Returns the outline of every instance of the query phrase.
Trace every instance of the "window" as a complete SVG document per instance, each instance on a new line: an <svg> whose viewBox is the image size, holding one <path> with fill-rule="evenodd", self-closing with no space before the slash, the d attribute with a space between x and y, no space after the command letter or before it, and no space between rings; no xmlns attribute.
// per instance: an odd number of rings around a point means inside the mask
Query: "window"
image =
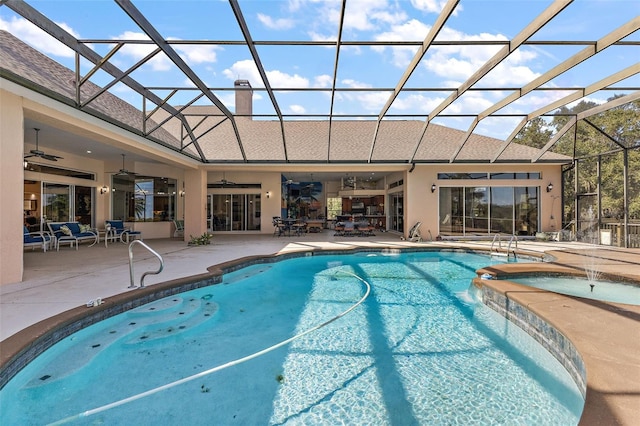
<svg viewBox="0 0 640 426"><path fill-rule="evenodd" d="M327 200L327 219L335 219L342 214L342 197L328 197Z"/></svg>
<svg viewBox="0 0 640 426"><path fill-rule="evenodd" d="M154 177L134 176L127 175L123 176L113 175L112 180L112 219L133 222L147 222L170 221L175 220L176 206L176 193L177 181L174 179Z"/></svg>
<svg viewBox="0 0 640 426"><path fill-rule="evenodd" d="M437 176L439 180L460 179L468 179L472 180L483 179L487 179L488 176L486 172L481 173L438 173Z"/></svg>
<svg viewBox="0 0 640 426"><path fill-rule="evenodd" d="M531 236L536 234L539 224L538 213L539 207L538 198L539 190L537 186L524 187L441 187L439 195L439 212L440 216L439 231L441 235L476 235L500 233Z"/></svg>
<svg viewBox="0 0 640 426"><path fill-rule="evenodd" d="M502 172L498 173L490 173L490 179L494 179L498 180L503 179L541 179L541 173L537 172L533 172L529 173L525 172Z"/></svg>

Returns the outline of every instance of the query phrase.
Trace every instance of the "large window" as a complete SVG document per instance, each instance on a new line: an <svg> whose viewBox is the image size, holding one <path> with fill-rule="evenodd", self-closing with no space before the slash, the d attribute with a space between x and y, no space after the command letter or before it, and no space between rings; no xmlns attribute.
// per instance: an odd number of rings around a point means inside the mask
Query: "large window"
<svg viewBox="0 0 640 426"><path fill-rule="evenodd" d="M480 235L500 233L520 235L535 235L539 228L538 213L539 206L538 199L539 187L440 187L439 192L439 200L440 234L445 236L462 235Z"/></svg>
<svg viewBox="0 0 640 426"><path fill-rule="evenodd" d="M167 178L147 177L127 175L112 177L112 219L123 220L131 222L145 222L168 221L175 219L176 207L176 180Z"/></svg>
<svg viewBox="0 0 640 426"><path fill-rule="evenodd" d="M342 197L328 197L327 200L327 219L335 219L342 214Z"/></svg>

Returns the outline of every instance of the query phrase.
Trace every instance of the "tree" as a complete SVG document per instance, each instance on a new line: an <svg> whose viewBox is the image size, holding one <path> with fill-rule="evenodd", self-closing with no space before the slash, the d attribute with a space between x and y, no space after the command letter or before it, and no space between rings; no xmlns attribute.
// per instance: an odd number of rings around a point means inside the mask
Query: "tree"
<svg viewBox="0 0 640 426"><path fill-rule="evenodd" d="M597 165L600 157L601 162L600 179L601 183L600 192L602 200L602 210L607 210L620 218L624 213L623 150L628 149L628 175L627 196L629 208L629 218L640 218L640 101L636 100L581 120L561 138L552 149L554 152L572 157L577 165L577 175L574 169L567 173L565 181L565 201L573 204L574 197L572 180L578 178L578 193L591 193L596 191L598 182ZM598 106L595 102L582 100L572 107L563 106L556 111L549 125L539 117L531 120L514 139L518 143L538 148L544 146L556 132L563 128L572 116ZM564 212L572 211L576 206L565 206ZM616 99L624 95L615 95L607 101Z"/></svg>
<svg viewBox="0 0 640 426"><path fill-rule="evenodd" d="M535 117L528 122L514 138L514 142L536 148L541 148L545 146L547 142L551 139L553 132L543 118L539 117Z"/></svg>

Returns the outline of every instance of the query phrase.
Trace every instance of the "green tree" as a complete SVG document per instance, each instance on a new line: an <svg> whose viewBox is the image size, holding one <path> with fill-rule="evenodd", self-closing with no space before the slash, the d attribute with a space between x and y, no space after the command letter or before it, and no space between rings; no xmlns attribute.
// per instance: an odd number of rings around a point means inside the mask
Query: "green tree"
<svg viewBox="0 0 640 426"><path fill-rule="evenodd" d="M624 163L623 147L628 149L628 178L627 195L630 218L640 218L640 101L636 100L581 120L571 129L559 139L551 151L577 159L577 175L574 168L565 175L565 201L572 204L574 199L573 180L578 176L578 193L591 193L596 191L598 182L597 169L598 159L601 159L600 193L602 200L602 209L608 211L614 216L621 217L624 213L623 175ZM518 143L538 148L545 145L555 133L562 129L572 116L598 106L595 102L583 100L571 107L564 106L555 111L553 119L548 124L540 118L532 119L514 139ZM575 206L565 206L564 212L574 211ZM614 100L624 95L615 95L607 100Z"/></svg>
<svg viewBox="0 0 640 426"><path fill-rule="evenodd" d="M536 148L541 148L545 146L547 142L551 139L553 132L545 120L540 117L535 117L528 122L514 138L514 142Z"/></svg>

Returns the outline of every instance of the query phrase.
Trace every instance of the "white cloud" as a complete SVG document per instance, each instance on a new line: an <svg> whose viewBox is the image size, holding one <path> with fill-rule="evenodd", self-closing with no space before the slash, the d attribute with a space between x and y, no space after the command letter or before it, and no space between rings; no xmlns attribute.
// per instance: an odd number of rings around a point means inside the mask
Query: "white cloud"
<svg viewBox="0 0 640 426"><path fill-rule="evenodd" d="M30 45L42 53L67 58L74 58L74 51L30 22L22 18L12 17L9 21L5 20L0 17L0 29L7 31L16 37ZM64 23L56 23L62 28L73 36L79 39L79 35L71 27Z"/></svg>
<svg viewBox="0 0 640 426"><path fill-rule="evenodd" d="M308 79L297 74L289 74L276 70L271 71L266 71L267 77L273 89L274 88L283 87L300 88L304 88L309 87L309 81Z"/></svg>
<svg viewBox="0 0 640 426"><path fill-rule="evenodd" d="M412 19L400 25L394 25L389 31L381 33L375 36L375 40L384 41L423 41L428 33L430 27L415 19ZM403 68L408 65L418 49L416 46L395 46L391 47L379 46L375 46L371 49L379 53L384 53L386 49L390 49L392 53L392 63L398 67Z"/></svg>
<svg viewBox="0 0 640 426"><path fill-rule="evenodd" d="M445 99L444 97L427 97L421 94L414 93L407 96L403 96L396 98L391 107L390 110L394 111L405 112L405 111L412 112L418 111L428 113L431 111Z"/></svg>
<svg viewBox="0 0 640 426"><path fill-rule="evenodd" d="M345 85L351 88L368 88L372 87L371 84L361 82L351 79L344 79L340 81Z"/></svg>
<svg viewBox="0 0 640 426"><path fill-rule="evenodd" d="M419 10L432 13L440 13L443 7L446 3L446 1L438 0L411 0L412 6Z"/></svg>
<svg viewBox="0 0 640 426"><path fill-rule="evenodd" d="M248 80L253 87L263 87L262 81L258 72L257 68L252 60L244 60L234 63L230 68L223 70L223 74L229 79L233 81L239 79Z"/></svg>
<svg viewBox="0 0 640 426"><path fill-rule="evenodd" d="M306 113L306 109L303 106L294 104L289 106L289 109L292 114L304 114Z"/></svg>
<svg viewBox="0 0 640 426"><path fill-rule="evenodd" d="M451 80L465 81L499 51L503 47L496 45L452 46L435 46L430 49L422 63L426 70L438 76ZM540 75L526 65L532 63L537 59L538 55L533 49L521 48L511 54L491 71L481 79L481 86L523 85ZM475 35L467 35L463 33L446 27L442 33L441 39L473 41L478 40L490 41L495 40L503 41L508 39L500 34L493 34L483 33Z"/></svg>
<svg viewBox="0 0 640 426"><path fill-rule="evenodd" d="M153 44L127 44L122 47L114 57L113 61L121 67L129 67L152 52L157 47ZM165 54L160 52L147 62L153 71L166 71L171 69L171 62ZM112 38L116 40L120 39L133 40L151 40L145 33L130 31L125 31L125 32ZM122 56L130 58L132 61L125 64L122 63Z"/></svg>
<svg viewBox="0 0 640 426"><path fill-rule="evenodd" d="M293 28L295 24L295 20L283 18L278 19L274 19L270 16L260 13L258 13L257 17L260 22L267 28L275 30L287 30Z"/></svg>
<svg viewBox="0 0 640 426"><path fill-rule="evenodd" d="M384 106L387 101L389 97L389 93L385 92L368 92L360 94L356 96L357 100L361 103L361 107L366 110L370 111L374 111L378 113L380 109Z"/></svg>
<svg viewBox="0 0 640 426"><path fill-rule="evenodd" d="M325 74L324 75L316 76L314 79L314 87L319 87L323 88L326 87L330 87L332 86L333 78L332 76Z"/></svg>
<svg viewBox="0 0 640 426"><path fill-rule="evenodd" d="M192 65L206 63L213 63L217 61L217 50L222 50L222 48L218 46L208 45L191 45L179 44L181 45L174 44L173 47L187 64ZM179 40L175 38L171 38L168 40Z"/></svg>
<svg viewBox="0 0 640 426"><path fill-rule="evenodd" d="M263 83L256 66L252 60L243 60L235 63L229 68L224 70L223 73L226 77L232 80L241 79L249 80L253 87L264 87ZM297 74L290 74L277 70L265 71L271 87L276 89L280 87L295 88L303 88L310 87L309 80Z"/></svg>

